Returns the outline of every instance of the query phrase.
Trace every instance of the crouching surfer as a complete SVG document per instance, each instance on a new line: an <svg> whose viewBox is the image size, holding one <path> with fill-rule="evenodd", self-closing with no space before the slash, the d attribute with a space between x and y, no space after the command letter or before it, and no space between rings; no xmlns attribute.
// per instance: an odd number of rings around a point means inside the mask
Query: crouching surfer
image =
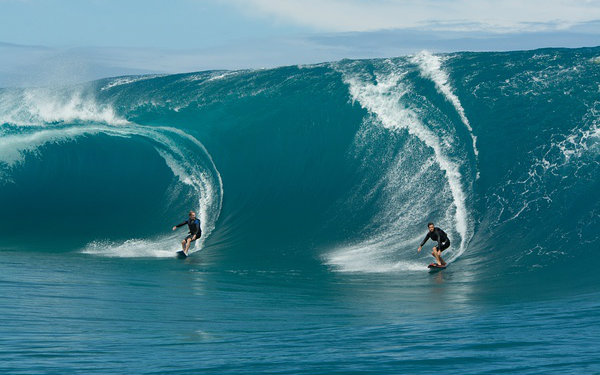
<svg viewBox="0 0 600 375"><path fill-rule="evenodd" d="M189 218L185 221L173 227L172 230L175 231L179 227L183 226L187 224L189 229L189 233L181 243L183 252L187 257L189 248L192 242L200 238L202 233L201 228L200 220L196 218L196 213L193 211L189 211Z"/></svg>
<svg viewBox="0 0 600 375"><path fill-rule="evenodd" d="M437 242L437 246L434 246L431 254L433 255L436 260L438 266L446 267L446 263L441 257L441 253L450 246L450 241L446 233L441 229L434 226L434 223L430 222L428 225L428 232L425 238L420 245L417 252L420 252L424 244L430 239Z"/></svg>

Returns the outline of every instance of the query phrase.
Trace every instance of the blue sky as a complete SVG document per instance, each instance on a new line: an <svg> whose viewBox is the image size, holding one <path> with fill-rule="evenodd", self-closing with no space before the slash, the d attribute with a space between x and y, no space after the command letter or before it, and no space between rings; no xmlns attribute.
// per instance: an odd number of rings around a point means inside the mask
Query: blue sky
<svg viewBox="0 0 600 375"><path fill-rule="evenodd" d="M0 41L18 44L51 46L53 47L154 47L184 49L208 47L246 38L254 38L293 33L303 29L294 25L274 22L267 22L263 19L246 15L238 7L224 1L178 0L161 1L153 0L0 0Z"/></svg>
<svg viewBox="0 0 600 375"><path fill-rule="evenodd" d="M267 67L280 65L310 63L348 58L382 57L413 53L422 49L443 52L462 50L500 50L563 46L568 47L600 45L600 0L507 0L501 1L477 0L166 0L0 0L0 85L16 85L47 80L80 80L112 75L143 73Z"/></svg>

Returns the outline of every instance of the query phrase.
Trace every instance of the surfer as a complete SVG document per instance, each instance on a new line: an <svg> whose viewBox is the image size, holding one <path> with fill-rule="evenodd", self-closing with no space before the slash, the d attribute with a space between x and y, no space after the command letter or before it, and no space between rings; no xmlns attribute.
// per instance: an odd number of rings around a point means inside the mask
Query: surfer
<svg viewBox="0 0 600 375"><path fill-rule="evenodd" d="M446 233L441 229L434 226L434 223L430 222L428 225L428 232L425 238L420 245L417 252L421 252L422 246L426 243L428 239L432 239L433 241L437 241L438 245L433 247L432 254L436 260L438 266L445 266L446 262L441 258L441 253L450 246L450 241Z"/></svg>
<svg viewBox="0 0 600 375"><path fill-rule="evenodd" d="M189 211L189 219L173 227L172 230L175 231L179 227L183 226L187 224L189 229L189 233L181 243L183 252L187 255L191 243L201 237L201 233L202 235L200 220L196 218L196 213L193 211Z"/></svg>

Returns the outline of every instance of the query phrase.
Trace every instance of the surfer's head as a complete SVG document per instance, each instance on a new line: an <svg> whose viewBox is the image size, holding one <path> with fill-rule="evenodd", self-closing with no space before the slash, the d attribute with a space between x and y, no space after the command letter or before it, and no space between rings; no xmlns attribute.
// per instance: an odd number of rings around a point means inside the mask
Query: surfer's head
<svg viewBox="0 0 600 375"><path fill-rule="evenodd" d="M193 211L190 211L189 214L189 218L191 219L195 219L196 215L197 214Z"/></svg>
<svg viewBox="0 0 600 375"><path fill-rule="evenodd" d="M428 225L427 225L430 232L433 232L435 227L433 222L429 222Z"/></svg>

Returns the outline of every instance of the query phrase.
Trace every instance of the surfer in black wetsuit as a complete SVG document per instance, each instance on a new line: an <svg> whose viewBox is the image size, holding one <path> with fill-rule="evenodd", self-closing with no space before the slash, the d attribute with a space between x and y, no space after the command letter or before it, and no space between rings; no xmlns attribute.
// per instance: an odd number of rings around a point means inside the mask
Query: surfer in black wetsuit
<svg viewBox="0 0 600 375"><path fill-rule="evenodd" d="M183 226L187 223L189 230L189 235L184 238L181 243L183 252L187 255L191 243L201 237L201 233L202 235L200 220L196 218L196 213L193 211L189 211L189 219L173 227L172 230L175 231L179 227Z"/></svg>
<svg viewBox="0 0 600 375"><path fill-rule="evenodd" d="M420 252L424 244L430 239L437 242L437 246L434 246L431 254L434 256L439 266L445 266L446 262L441 258L441 253L450 246L450 241L446 233L441 229L434 226L434 223L430 222L428 225L428 232L425 238L420 245L417 252Z"/></svg>

